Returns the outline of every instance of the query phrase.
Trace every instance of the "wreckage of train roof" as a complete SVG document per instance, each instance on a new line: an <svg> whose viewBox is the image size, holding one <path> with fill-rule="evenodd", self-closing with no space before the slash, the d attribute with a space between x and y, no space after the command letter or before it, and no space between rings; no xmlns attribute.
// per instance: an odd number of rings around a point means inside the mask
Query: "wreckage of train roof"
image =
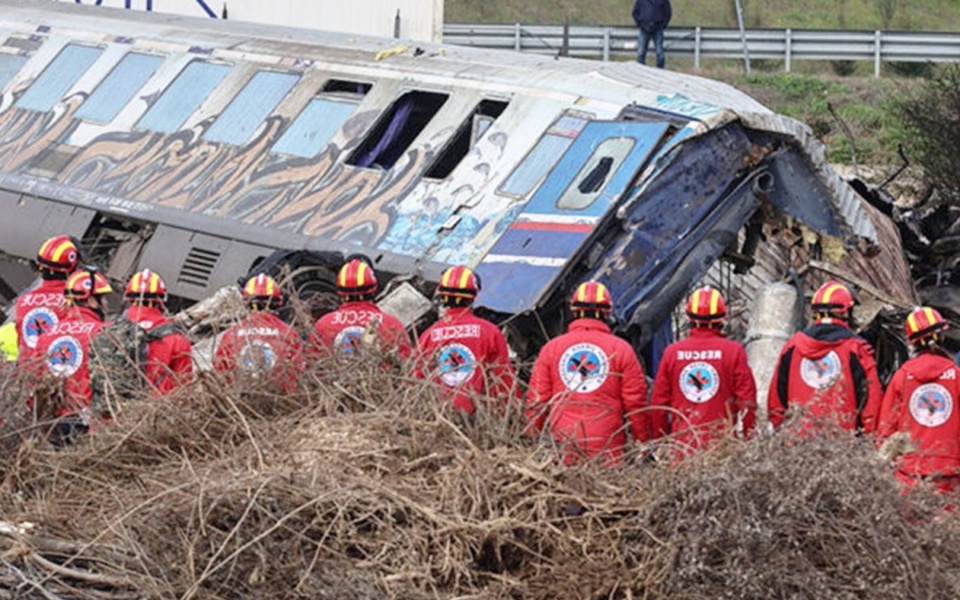
<svg viewBox="0 0 960 600"><path fill-rule="evenodd" d="M637 342L646 340L688 290L723 256L736 257L738 270L759 280L782 278L790 266L790 243L847 262L839 267L905 304L915 296L893 230L826 164L822 148L805 125L772 112L727 84L641 66L402 42L295 29L21 0L0 0L0 251L12 258L31 259L44 236L63 233L80 236L111 275L119 279L145 266L164 274L172 295L194 301L237 279L278 248L369 255L385 277L412 274L425 294L448 265L468 263L483 276L479 306L512 322L547 323L536 330L556 329L544 313L559 310L575 283L597 277L611 287L618 317ZM749 269L759 254L776 259L761 269Z"/></svg>

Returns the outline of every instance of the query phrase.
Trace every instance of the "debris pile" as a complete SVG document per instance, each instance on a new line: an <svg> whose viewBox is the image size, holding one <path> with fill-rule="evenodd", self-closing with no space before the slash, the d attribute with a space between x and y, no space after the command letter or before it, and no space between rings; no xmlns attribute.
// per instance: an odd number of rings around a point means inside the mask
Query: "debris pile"
<svg viewBox="0 0 960 600"><path fill-rule="evenodd" d="M114 598L433 598L438 597L543 598L904 597L955 598L960 592L960 523L932 496L901 497L895 481L867 441L841 436L800 441L782 435L745 442L732 439L678 466L654 461L637 450L623 468L561 467L547 441L524 436L519 407L488 407L469 422L444 410L429 384L385 373L381 360L330 363L304 376L299 392L282 398L250 382L229 387L208 372L174 398L133 402L114 425L101 427L80 444L56 452L47 445L41 428L23 420L20 401L4 387L3 477L0 579L3 588L26 597Z"/></svg>

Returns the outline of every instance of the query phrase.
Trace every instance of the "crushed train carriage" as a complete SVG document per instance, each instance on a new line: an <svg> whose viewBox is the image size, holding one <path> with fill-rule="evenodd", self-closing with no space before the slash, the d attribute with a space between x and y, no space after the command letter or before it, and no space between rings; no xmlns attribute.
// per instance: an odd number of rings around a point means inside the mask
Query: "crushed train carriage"
<svg viewBox="0 0 960 600"><path fill-rule="evenodd" d="M171 295L190 301L203 298L249 271L276 249L309 249L336 258L357 252L367 254L386 278L411 274L425 295L450 264L467 263L483 277L478 305L506 323L519 354L527 356L559 329L558 314L571 288L588 276L604 280L615 297L620 331L641 348L663 328L676 304L697 281L723 264L734 301L749 299L762 284L814 264L858 279L881 300L909 307L916 299L895 229L826 164L822 147L805 125L773 112L724 83L640 66L494 51L72 5L0 0L0 251L8 260L0 268L0 291L9 297L25 280L23 264L43 236L64 233L81 237L110 275L122 279L143 266L165 273Z"/></svg>

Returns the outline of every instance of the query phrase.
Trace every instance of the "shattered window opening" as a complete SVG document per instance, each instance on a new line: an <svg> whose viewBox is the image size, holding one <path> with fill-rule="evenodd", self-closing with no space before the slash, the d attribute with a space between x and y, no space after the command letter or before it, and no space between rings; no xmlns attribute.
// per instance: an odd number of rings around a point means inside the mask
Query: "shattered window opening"
<svg viewBox="0 0 960 600"><path fill-rule="evenodd" d="M429 123L448 99L448 95L421 91L412 91L402 95L379 120L357 149L353 151L346 164L362 167L376 168L390 170L420 133Z"/></svg>
<svg viewBox="0 0 960 600"><path fill-rule="evenodd" d="M506 108L507 102L492 100L483 100L474 109L469 116L460 126L450 141L439 153L434 163L426 172L424 177L434 179L445 179L460 163L497 118Z"/></svg>
<svg viewBox="0 0 960 600"><path fill-rule="evenodd" d="M43 112L48 112L94 63L103 52L101 48L69 44L60 51L57 56L43 71L24 93L15 104L15 107Z"/></svg>
<svg viewBox="0 0 960 600"><path fill-rule="evenodd" d="M619 168L623 161L636 144L636 139L628 137L619 137L605 140L599 144L592 154L584 163L577 175L557 202L557 207L566 210L584 210L596 201L610 177Z"/></svg>
<svg viewBox="0 0 960 600"><path fill-rule="evenodd" d="M364 82L360 82L335 79L330 79L324 85L321 91L326 93L333 94L337 93L349 96L364 97L372 88L372 84Z"/></svg>
<svg viewBox="0 0 960 600"><path fill-rule="evenodd" d="M133 52L128 54L112 69L110 73L97 87L76 113L77 118L104 123L110 123L153 75L165 59L159 56Z"/></svg>

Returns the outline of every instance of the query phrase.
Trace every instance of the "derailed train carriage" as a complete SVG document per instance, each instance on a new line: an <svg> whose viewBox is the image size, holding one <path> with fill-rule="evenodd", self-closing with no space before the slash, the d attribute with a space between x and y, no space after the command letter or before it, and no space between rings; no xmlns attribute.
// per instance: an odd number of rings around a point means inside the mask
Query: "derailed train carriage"
<svg viewBox="0 0 960 600"><path fill-rule="evenodd" d="M164 274L172 295L185 302L202 299L248 272L278 249L312 250L320 257L319 279L297 283L324 287L341 257L358 252L369 256L383 277L403 279L427 297L444 267L469 264L483 277L478 306L506 326L517 353L527 357L560 328L563 303L575 285L588 277L605 281L614 296L619 330L641 350L668 332L671 313L692 285L708 276L720 279L744 315L760 285L812 267L855 282L877 303L907 307L916 301L894 228L826 164L822 148L803 124L776 114L724 83L640 66L510 53L70 5L0 0L0 250L8 260L0 267L1 291L9 298L30 278L24 265L45 236L63 233L79 236L110 276L120 279L145 266Z"/></svg>

